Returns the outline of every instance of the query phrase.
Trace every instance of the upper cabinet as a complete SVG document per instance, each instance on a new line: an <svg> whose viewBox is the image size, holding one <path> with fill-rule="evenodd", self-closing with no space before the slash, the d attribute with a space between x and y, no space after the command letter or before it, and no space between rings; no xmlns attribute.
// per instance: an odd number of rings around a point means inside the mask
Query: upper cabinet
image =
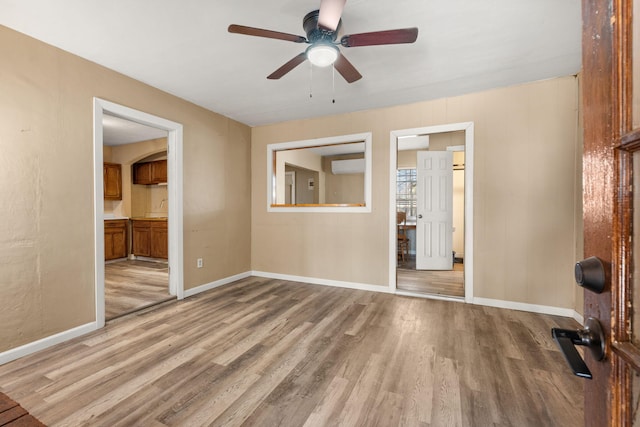
<svg viewBox="0 0 640 427"><path fill-rule="evenodd" d="M103 184L104 200L122 200L122 182L121 165L115 163L103 162Z"/></svg>
<svg viewBox="0 0 640 427"><path fill-rule="evenodd" d="M147 185L165 183L167 182L167 159L142 163L137 163L133 165L133 183L136 184Z"/></svg>

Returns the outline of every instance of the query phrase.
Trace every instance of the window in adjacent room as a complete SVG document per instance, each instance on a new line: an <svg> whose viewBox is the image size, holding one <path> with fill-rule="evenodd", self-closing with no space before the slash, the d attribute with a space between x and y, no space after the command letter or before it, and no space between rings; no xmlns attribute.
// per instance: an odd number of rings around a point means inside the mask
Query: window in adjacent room
<svg viewBox="0 0 640 427"><path fill-rule="evenodd" d="M396 196L397 211L405 212L408 218L415 218L417 207L416 186L417 176L416 169L398 169L397 172L397 198Z"/></svg>

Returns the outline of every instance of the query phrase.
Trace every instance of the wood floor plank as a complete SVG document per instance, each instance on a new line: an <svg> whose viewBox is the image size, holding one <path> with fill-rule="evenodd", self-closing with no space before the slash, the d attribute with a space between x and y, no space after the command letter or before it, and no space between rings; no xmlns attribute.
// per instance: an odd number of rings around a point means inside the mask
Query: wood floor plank
<svg viewBox="0 0 640 427"><path fill-rule="evenodd" d="M366 425L365 421L370 412L374 409L375 397L379 390L380 384L378 380L383 364L383 357L379 354L373 353L367 360L366 364L347 399L339 418L338 424L346 426Z"/></svg>
<svg viewBox="0 0 640 427"><path fill-rule="evenodd" d="M578 328L572 319L477 306L251 277L186 299L149 309L110 322L102 330L0 366L0 389L17 399L24 408L47 425L144 426L210 425L215 426L325 426L329 425L380 426L528 426L551 425L575 426L582 425L582 383L570 373L550 336L550 327Z"/></svg>
<svg viewBox="0 0 640 427"><path fill-rule="evenodd" d="M343 403L346 399L346 392L349 381L339 377L333 377L333 378L329 386L323 394L322 398L313 411L306 420L303 426L306 427L321 427L329 424L327 420L335 419L339 414L339 408L342 408Z"/></svg>
<svg viewBox="0 0 640 427"><path fill-rule="evenodd" d="M438 426L458 426L462 424L462 412L460 392L460 383L457 369L456 369L454 360L442 357L437 357L434 376L433 397L433 414L431 420L431 424Z"/></svg>
<svg viewBox="0 0 640 427"><path fill-rule="evenodd" d="M378 393L376 400L373 404L373 410L367 413L361 425L374 427L397 426L402 425L401 420L402 409L405 401L404 396L386 391L382 390Z"/></svg>
<svg viewBox="0 0 640 427"><path fill-rule="evenodd" d="M408 425L413 421L423 423L430 423L432 418L433 406L434 380L434 371L436 354L433 346L420 344L420 340L416 339L416 345L408 348L412 348L411 355L413 363L407 364L402 373L404 384L400 387L396 393L401 392L405 397L405 405L403 409L402 418Z"/></svg>

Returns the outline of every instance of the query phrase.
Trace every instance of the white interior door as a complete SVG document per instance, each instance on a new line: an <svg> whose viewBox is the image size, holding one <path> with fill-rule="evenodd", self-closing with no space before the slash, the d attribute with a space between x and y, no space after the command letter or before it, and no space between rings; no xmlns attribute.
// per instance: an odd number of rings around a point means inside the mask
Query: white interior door
<svg viewBox="0 0 640 427"><path fill-rule="evenodd" d="M416 270L453 270L452 244L453 236L453 153L449 151L419 151L417 155L417 187L416 258Z"/></svg>

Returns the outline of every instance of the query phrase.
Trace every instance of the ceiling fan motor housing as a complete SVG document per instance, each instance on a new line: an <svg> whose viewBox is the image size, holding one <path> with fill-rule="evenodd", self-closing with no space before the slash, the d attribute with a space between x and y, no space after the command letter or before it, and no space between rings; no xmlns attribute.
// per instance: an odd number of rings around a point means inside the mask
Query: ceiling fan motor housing
<svg viewBox="0 0 640 427"><path fill-rule="evenodd" d="M339 30L340 30L342 23L341 18L336 29L332 30L319 27L318 22L319 14L319 10L315 10L306 14L303 20L303 28L307 36L307 38L310 44L322 43L329 44L334 44Z"/></svg>

